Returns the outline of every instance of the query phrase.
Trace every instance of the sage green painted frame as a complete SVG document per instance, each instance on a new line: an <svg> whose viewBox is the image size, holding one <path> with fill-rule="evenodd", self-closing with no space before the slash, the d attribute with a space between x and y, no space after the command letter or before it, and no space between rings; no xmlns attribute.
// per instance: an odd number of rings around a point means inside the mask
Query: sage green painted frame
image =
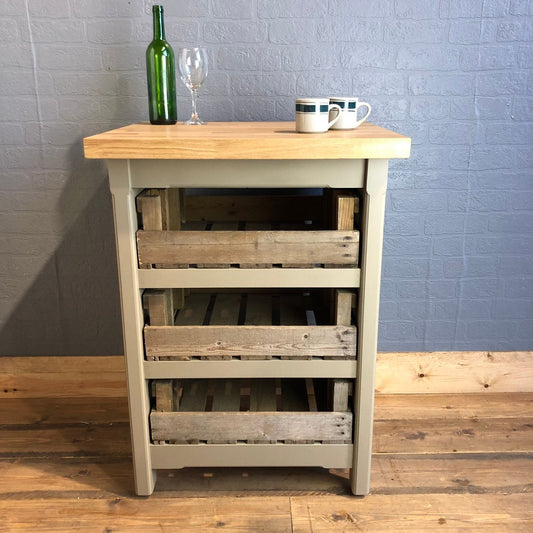
<svg viewBox="0 0 533 533"><path fill-rule="evenodd" d="M388 166L388 160L153 160L107 160L114 212L131 430L136 494L149 495L154 491L157 470L190 466L319 466L329 468L351 468L351 486L353 494L362 495L369 493L375 376L383 232ZM191 187L202 188L264 188L266 184L276 188L304 188L323 187L364 189L361 235L362 248L360 268L324 269L262 269L142 270L138 268L135 233L137 228L135 197L144 188ZM144 360L141 290L145 288L198 287L359 287L357 361L180 361L150 362ZM341 377L355 379L354 444L243 444L153 445L150 441L148 379L167 377Z"/></svg>

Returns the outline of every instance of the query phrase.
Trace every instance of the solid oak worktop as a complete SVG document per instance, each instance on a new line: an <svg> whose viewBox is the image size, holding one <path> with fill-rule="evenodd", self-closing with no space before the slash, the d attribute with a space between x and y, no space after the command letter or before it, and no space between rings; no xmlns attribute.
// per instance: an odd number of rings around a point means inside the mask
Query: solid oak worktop
<svg viewBox="0 0 533 533"><path fill-rule="evenodd" d="M212 122L202 126L190 126L179 124L168 126L152 125L148 123L135 124L89 137L84 139L85 158L99 159L283 159L374 159L409 158L411 139L369 123L364 123L355 130L331 130L325 133L301 134L296 132L294 122Z"/></svg>

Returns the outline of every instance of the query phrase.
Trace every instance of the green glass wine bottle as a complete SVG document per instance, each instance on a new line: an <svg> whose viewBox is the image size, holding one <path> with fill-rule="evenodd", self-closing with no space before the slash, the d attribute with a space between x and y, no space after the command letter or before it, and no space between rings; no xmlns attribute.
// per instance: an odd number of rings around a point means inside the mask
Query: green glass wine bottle
<svg viewBox="0 0 533 533"><path fill-rule="evenodd" d="M173 49L165 39L163 12L163 5L153 5L153 28L154 36L146 51L147 79L148 84L149 114L151 124L166 125L175 124L177 120L175 61Z"/></svg>

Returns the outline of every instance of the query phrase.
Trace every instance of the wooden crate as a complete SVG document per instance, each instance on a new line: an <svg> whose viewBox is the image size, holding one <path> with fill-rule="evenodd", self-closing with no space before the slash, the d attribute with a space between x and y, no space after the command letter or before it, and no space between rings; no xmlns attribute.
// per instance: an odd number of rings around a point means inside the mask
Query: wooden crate
<svg viewBox="0 0 533 533"><path fill-rule="evenodd" d="M241 442L249 444L274 443L294 444L299 443L352 443L353 414L347 410L342 412L326 411L325 396L319 392L323 385L315 383L325 380L299 379L219 379L215 380L159 380L152 383L154 393L154 404L150 417L152 441L159 444L168 443L190 444L209 443L234 443ZM157 388L165 391L167 395L157 395Z"/></svg>
<svg viewBox="0 0 533 533"><path fill-rule="evenodd" d="M329 319L330 312L323 304L323 290L312 291L282 290L267 292L263 290L249 290L245 292L230 290L211 292L204 290L192 291L185 298L184 305L173 317L169 290L145 290L144 295L147 318L144 334L146 356L149 360L238 359L312 359L356 359L356 327L353 323L352 310L353 291L336 291L334 322Z"/></svg>
<svg viewBox="0 0 533 533"><path fill-rule="evenodd" d="M354 213L358 212L359 201L353 192L336 191L334 195L327 193L316 196L265 195L231 196L188 196L170 189L149 189L140 194L137 200L140 221L137 236L139 268L255 268L290 267L307 268L345 266L357 266L359 259L359 232L354 226ZM341 229L331 213L336 213L344 223ZM179 225L174 221L179 212Z"/></svg>

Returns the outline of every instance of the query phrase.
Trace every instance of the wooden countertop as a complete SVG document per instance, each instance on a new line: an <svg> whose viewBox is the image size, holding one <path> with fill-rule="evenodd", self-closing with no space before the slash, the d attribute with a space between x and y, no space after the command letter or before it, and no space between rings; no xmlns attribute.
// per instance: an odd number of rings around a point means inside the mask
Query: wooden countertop
<svg viewBox="0 0 533 533"><path fill-rule="evenodd" d="M318 134L300 134L296 132L294 122L212 122L204 126L187 126L180 124L169 126L156 126L145 123L135 124L89 137L84 139L85 158L94 159L370 159L409 158L411 139L369 123L364 123L356 130L342 131L333 130Z"/></svg>

